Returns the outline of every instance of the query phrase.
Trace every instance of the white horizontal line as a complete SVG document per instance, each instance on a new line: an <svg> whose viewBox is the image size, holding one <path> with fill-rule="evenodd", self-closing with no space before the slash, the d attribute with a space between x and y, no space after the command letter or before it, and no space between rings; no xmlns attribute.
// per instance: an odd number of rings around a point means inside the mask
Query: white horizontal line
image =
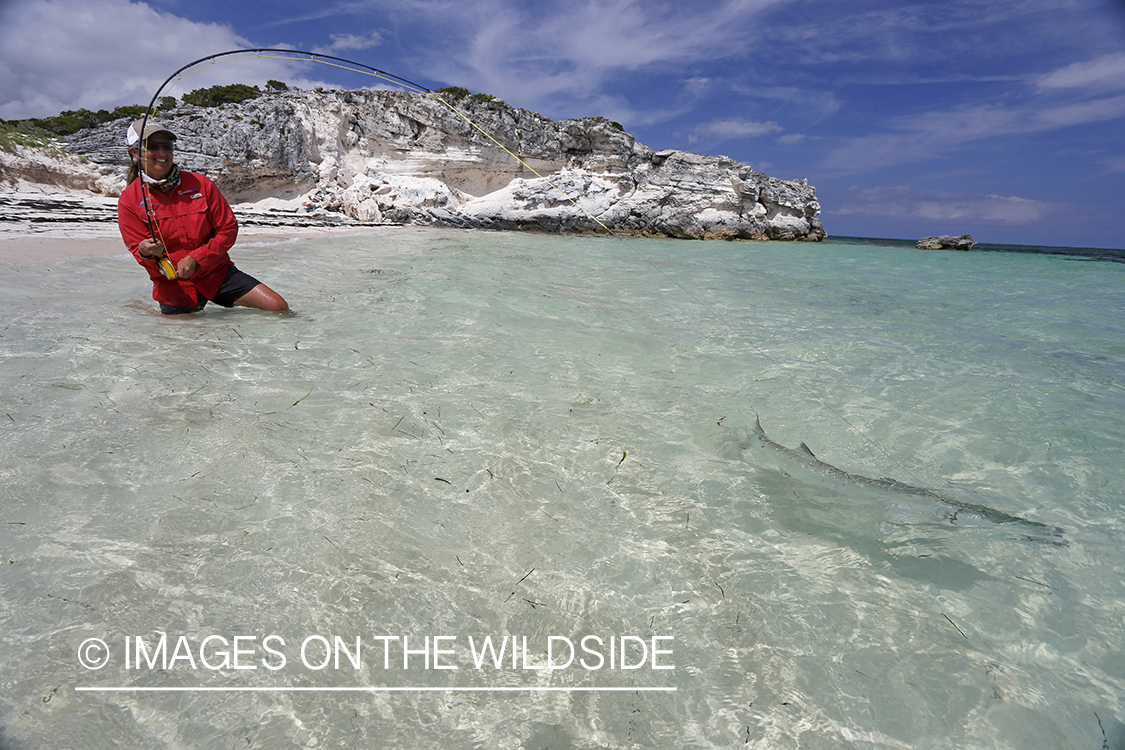
<svg viewBox="0 0 1125 750"><path fill-rule="evenodd" d="M75 691L98 692L673 692L677 691L677 687L425 687L233 687L110 687L76 686Z"/></svg>

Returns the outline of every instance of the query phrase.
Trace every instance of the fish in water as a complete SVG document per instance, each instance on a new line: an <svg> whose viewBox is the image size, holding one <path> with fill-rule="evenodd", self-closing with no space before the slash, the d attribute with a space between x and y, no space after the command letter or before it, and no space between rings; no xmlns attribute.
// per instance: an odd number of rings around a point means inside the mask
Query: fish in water
<svg viewBox="0 0 1125 750"><path fill-rule="evenodd" d="M907 484L891 478L875 479L848 472L818 459L805 443L801 443L798 449L794 450L778 443L768 437L761 426L760 420L756 414L754 431L759 441L785 458L795 462L814 472L830 478L861 486L875 488L903 494L929 498L956 509L972 513L998 524L1017 524L1024 528L1054 538L1062 537L1063 530L1057 527L1015 516L987 506L964 502L932 490Z"/></svg>

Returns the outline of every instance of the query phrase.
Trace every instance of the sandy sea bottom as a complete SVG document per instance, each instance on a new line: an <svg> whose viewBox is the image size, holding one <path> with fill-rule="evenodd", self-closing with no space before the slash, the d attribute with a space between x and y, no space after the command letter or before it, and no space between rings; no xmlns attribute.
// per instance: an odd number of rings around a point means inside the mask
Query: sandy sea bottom
<svg viewBox="0 0 1125 750"><path fill-rule="evenodd" d="M1120 748L1125 740L1122 516L1125 434L1125 265L1042 256L950 253L859 245L685 242L414 230L236 248L236 263L283 293L297 313L289 317L210 307L200 316L170 319L154 314L146 281L130 257L91 259L0 273L0 552L0 748L605 748ZM1061 538L916 496L827 479L760 445L750 432L757 414L770 437L850 472L940 490L943 496L1063 529Z"/></svg>

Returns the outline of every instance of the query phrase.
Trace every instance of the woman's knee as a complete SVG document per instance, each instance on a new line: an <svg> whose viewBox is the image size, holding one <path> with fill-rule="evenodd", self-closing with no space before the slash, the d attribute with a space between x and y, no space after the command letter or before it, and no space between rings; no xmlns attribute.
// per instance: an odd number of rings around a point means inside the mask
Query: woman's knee
<svg viewBox="0 0 1125 750"><path fill-rule="evenodd" d="M289 312L288 304L282 296L264 284L258 284L252 290L235 301L236 305L244 306L271 312L282 313Z"/></svg>

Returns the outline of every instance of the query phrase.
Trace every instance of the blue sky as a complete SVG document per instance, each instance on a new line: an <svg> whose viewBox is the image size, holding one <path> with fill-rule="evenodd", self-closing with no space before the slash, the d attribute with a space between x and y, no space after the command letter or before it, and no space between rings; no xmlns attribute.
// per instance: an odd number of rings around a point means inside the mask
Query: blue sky
<svg viewBox="0 0 1125 750"><path fill-rule="evenodd" d="M177 68L201 56L241 47L283 47L328 53L386 70L428 87L458 85L558 119L598 115L618 121L645 146L724 154L781 179L807 178L817 189L828 234L915 239L926 235L971 233L979 242L1124 248L1123 210L1125 202L1125 0L699 0L672 2L613 0L323 0L319 2L203 0L5 0L0 7L0 119L45 116L80 107L98 109L149 101L155 88ZM226 62L192 73L171 94L220 83L262 84L271 77L295 85L369 86L373 81L317 64L257 59Z"/></svg>

